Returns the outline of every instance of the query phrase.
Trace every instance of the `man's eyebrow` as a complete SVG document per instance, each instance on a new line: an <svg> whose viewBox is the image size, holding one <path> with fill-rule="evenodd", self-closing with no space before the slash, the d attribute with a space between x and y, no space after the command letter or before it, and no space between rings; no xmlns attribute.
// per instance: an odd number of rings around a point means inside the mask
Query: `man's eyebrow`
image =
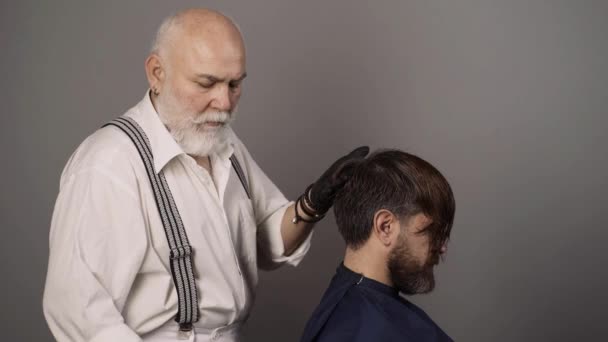
<svg viewBox="0 0 608 342"><path fill-rule="evenodd" d="M196 78L205 78L209 80L210 81L214 82L218 82L223 81L223 80L213 75L207 74L198 74L197 73Z"/></svg>
<svg viewBox="0 0 608 342"><path fill-rule="evenodd" d="M196 77L199 78L205 78L212 82L222 82L225 80L210 74L197 74ZM246 78L247 74L245 71L240 77L232 81L241 81Z"/></svg>

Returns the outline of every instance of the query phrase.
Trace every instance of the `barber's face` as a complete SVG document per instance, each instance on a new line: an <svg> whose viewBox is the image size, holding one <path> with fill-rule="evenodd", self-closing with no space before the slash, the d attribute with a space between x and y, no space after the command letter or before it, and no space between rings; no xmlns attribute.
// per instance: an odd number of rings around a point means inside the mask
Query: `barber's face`
<svg viewBox="0 0 608 342"><path fill-rule="evenodd" d="M170 51L164 56L162 77L160 77L160 93L155 99L159 116L174 138L188 155L206 156L216 151L227 141L229 134L228 127L233 118L241 94L242 82L245 77L245 52L240 36L221 35L220 37L209 36L204 39L198 39L186 37L177 41Z"/></svg>
<svg viewBox="0 0 608 342"><path fill-rule="evenodd" d="M433 290L435 286L435 281L433 271L434 266L437 265L440 259L440 255L446 252L446 247L444 246L439 250L432 250L429 235L428 233L420 232L433 222L423 214L417 214L412 217L403 224L396 244L389 256L388 265L392 280L395 286L402 292L406 294L418 294L427 293Z"/></svg>
<svg viewBox="0 0 608 342"><path fill-rule="evenodd" d="M232 42L228 41L215 43L206 42L197 44L197 40L190 40L193 44L184 46L182 51L173 51L169 56L163 88L158 100L165 111L164 115L172 121L182 121L186 120L198 130L212 130L225 124L232 114L238 103L241 93L241 84L245 76L245 54L238 42ZM205 117L217 113L226 113L206 121Z"/></svg>

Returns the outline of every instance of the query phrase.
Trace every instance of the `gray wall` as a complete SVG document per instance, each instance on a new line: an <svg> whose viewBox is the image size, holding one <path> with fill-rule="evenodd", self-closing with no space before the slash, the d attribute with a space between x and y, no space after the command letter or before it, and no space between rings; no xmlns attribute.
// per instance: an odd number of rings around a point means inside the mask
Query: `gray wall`
<svg viewBox="0 0 608 342"><path fill-rule="evenodd" d="M278 1L111 1L83 2L25 0L1 3L0 37L1 47L1 207L2 341L51 341L40 307L47 262L49 224L62 167L81 140L103 123L125 111L142 97L146 87L143 66L149 43L161 18L179 8L204 5L225 11L239 21L248 44L248 76L236 129L259 163L288 197L294 198L336 158L359 144L406 149L434 163L451 181L457 198L457 215L447 259L438 269L438 289L430 295L413 298L457 341L595 341L605 329L608 279L605 264L608 156L608 116L608 6L606 1L423 0L415 1ZM262 274L258 298L246 332L249 341L295 341L342 257L343 245L330 216L316 229L312 250L300 266Z"/></svg>

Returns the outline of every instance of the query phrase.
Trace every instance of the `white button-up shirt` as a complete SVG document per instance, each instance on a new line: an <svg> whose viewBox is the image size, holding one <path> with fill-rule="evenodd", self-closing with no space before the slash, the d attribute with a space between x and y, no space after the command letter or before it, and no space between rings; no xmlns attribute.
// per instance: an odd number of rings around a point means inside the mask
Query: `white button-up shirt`
<svg viewBox="0 0 608 342"><path fill-rule="evenodd" d="M51 226L49 263L43 303L46 321L58 341L141 341L142 335L171 324L177 312L177 296L169 265L169 247L144 166L135 146L125 133L112 126L99 130L86 139L71 157L62 174ZM239 325L247 318L254 298L258 268L269 269L285 263L297 265L309 249L310 235L293 254L286 258L280 230L283 214L290 203L258 166L242 143L231 130L231 141L216 154L210 155L213 178L190 157L184 153L159 119L148 94L143 100L125 114L140 125L150 140L155 171L164 173L181 216L193 253L194 270L199 297L200 319L194 326L195 330L214 333ZM241 164L251 191L250 200L228 158L234 153Z"/></svg>

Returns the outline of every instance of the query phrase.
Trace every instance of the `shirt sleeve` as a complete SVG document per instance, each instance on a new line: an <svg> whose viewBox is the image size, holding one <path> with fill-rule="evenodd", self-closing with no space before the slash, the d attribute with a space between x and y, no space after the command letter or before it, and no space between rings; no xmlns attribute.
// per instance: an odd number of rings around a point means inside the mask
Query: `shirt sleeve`
<svg viewBox="0 0 608 342"><path fill-rule="evenodd" d="M312 235L312 230L309 234L293 253L288 256L284 255L284 245L281 233L281 227L282 219L286 210L293 202L288 201L274 183L270 180L253 159L248 151L242 143L235 136L236 144L237 157L243 161L246 173L252 194L252 200L257 229L258 265L261 269L274 269L284 264L296 266L300 263L310 248L310 243Z"/></svg>
<svg viewBox="0 0 608 342"><path fill-rule="evenodd" d="M125 322L121 312L144 257L147 241L141 205L133 189L112 175L102 170L89 169L69 176L62 184L56 203L51 224L48 270L43 300L44 314L50 329L58 341L83 341L106 342L115 341L134 342L142 340Z"/></svg>
<svg viewBox="0 0 608 342"><path fill-rule="evenodd" d="M297 266L307 253L310 248L312 234L312 230L306 238L290 256L284 256L284 244L281 232L281 225L282 219L286 210L293 202L288 202L278 210L273 213L266 219L258 225L258 247L261 251L258 253L260 269L273 269L286 263L292 266Z"/></svg>

